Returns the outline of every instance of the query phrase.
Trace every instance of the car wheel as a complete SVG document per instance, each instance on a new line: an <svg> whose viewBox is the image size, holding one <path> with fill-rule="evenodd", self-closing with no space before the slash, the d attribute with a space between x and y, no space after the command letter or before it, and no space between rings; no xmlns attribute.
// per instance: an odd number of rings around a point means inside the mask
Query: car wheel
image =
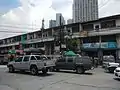
<svg viewBox="0 0 120 90"><path fill-rule="evenodd" d="M42 72L43 74L47 74L48 70L49 69L43 69Z"/></svg>
<svg viewBox="0 0 120 90"><path fill-rule="evenodd" d="M35 67L31 67L30 71L32 75L37 75L38 74L38 70L37 67L33 66Z"/></svg>
<svg viewBox="0 0 120 90"><path fill-rule="evenodd" d="M78 67L76 70L77 73L79 74L83 74L85 72L83 68L82 67Z"/></svg>
<svg viewBox="0 0 120 90"><path fill-rule="evenodd" d="M12 73L13 73L15 69L14 68L13 66L9 66L9 72Z"/></svg>

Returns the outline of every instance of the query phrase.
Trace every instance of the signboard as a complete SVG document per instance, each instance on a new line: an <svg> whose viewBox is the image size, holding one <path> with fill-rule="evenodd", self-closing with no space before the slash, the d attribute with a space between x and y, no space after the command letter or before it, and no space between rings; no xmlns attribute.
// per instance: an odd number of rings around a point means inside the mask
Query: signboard
<svg viewBox="0 0 120 90"><path fill-rule="evenodd" d="M83 48L99 48L99 43L85 43L87 44L83 44Z"/></svg>
<svg viewBox="0 0 120 90"><path fill-rule="evenodd" d="M14 50L9 50L8 53L11 54L15 54L17 52Z"/></svg>
<svg viewBox="0 0 120 90"><path fill-rule="evenodd" d="M101 43L89 43L83 44L83 48L109 48L107 49L112 48L117 48L117 43L115 42L107 42L103 43L99 44ZM100 47L100 45L101 45L101 46Z"/></svg>

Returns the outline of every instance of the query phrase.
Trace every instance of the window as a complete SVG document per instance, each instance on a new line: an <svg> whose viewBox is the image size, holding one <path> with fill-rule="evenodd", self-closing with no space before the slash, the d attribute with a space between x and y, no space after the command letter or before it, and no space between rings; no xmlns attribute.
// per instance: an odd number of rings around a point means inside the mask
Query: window
<svg viewBox="0 0 120 90"><path fill-rule="evenodd" d="M29 56L25 56L23 60L23 61L27 62L25 61L29 61Z"/></svg>
<svg viewBox="0 0 120 90"><path fill-rule="evenodd" d="M16 59L15 62L22 62L23 57L20 57Z"/></svg>
<svg viewBox="0 0 120 90"><path fill-rule="evenodd" d="M32 55L30 60L35 60L37 59L33 56Z"/></svg>
<svg viewBox="0 0 120 90"><path fill-rule="evenodd" d="M95 28L95 30L99 30L99 25L96 25Z"/></svg>
<svg viewBox="0 0 120 90"><path fill-rule="evenodd" d="M45 56L41 56L41 59L43 60L47 60L49 59Z"/></svg>
<svg viewBox="0 0 120 90"><path fill-rule="evenodd" d="M60 62L65 62L65 58L61 58L57 61Z"/></svg>
<svg viewBox="0 0 120 90"><path fill-rule="evenodd" d="M41 60L41 57L39 56L34 56L38 59L36 60Z"/></svg>
<svg viewBox="0 0 120 90"><path fill-rule="evenodd" d="M74 59L70 58L69 57L68 62L73 62L73 60Z"/></svg>

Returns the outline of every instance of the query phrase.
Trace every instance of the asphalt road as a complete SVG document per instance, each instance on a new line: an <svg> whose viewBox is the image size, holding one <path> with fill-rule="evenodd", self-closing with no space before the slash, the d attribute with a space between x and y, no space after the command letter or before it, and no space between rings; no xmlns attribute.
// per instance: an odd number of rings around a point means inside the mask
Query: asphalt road
<svg viewBox="0 0 120 90"><path fill-rule="evenodd" d="M82 75L76 74L74 72L68 71L55 72L51 72L46 75L41 74L41 73L37 76L33 76L28 73L18 73L20 72L12 73L8 73L8 71L6 67L1 67L0 65L0 90L120 90L120 80L116 80L113 74L107 73L105 73L103 69L99 68L96 69L88 72L87 73Z"/></svg>

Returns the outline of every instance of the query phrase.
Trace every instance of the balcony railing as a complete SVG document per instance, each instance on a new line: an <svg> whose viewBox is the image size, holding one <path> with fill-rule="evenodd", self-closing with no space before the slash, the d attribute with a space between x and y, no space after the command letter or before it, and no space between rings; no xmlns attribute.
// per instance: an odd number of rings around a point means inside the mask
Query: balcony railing
<svg viewBox="0 0 120 90"><path fill-rule="evenodd" d="M88 31L88 36L98 36L102 35L100 36L107 35L120 34L120 27L115 27L111 28L108 28L96 30L90 31Z"/></svg>

